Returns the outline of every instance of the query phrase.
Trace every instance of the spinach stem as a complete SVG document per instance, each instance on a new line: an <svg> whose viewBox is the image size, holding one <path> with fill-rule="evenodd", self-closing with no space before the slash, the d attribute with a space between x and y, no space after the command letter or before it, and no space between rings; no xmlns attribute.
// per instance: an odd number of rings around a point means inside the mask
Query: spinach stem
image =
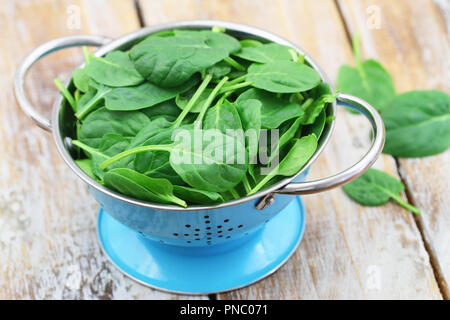
<svg viewBox="0 0 450 320"><path fill-rule="evenodd" d="M356 32L353 38L352 42L353 50L356 66L361 66L361 62L360 43L360 36L359 32Z"/></svg>
<svg viewBox="0 0 450 320"><path fill-rule="evenodd" d="M304 99L303 95L301 93L297 92L296 91L295 96L300 100L298 101L303 101Z"/></svg>
<svg viewBox="0 0 450 320"><path fill-rule="evenodd" d="M259 182L254 188L249 191L247 195L249 195L253 194L257 192L267 183L275 176L278 171L279 165L277 165L274 169Z"/></svg>
<svg viewBox="0 0 450 320"><path fill-rule="evenodd" d="M296 52L292 49L290 49L288 50L292 57L293 61L294 62L298 62L298 56Z"/></svg>
<svg viewBox="0 0 450 320"><path fill-rule="evenodd" d="M155 145L143 146L130 149L117 154L101 163L98 167L103 170L114 163L122 159L132 155L144 152L151 151L168 151L168 152L172 151L174 145L172 144L169 144L165 145Z"/></svg>
<svg viewBox="0 0 450 320"><path fill-rule="evenodd" d="M308 98L301 106L301 109L306 112L306 109L311 105L314 100L312 98Z"/></svg>
<svg viewBox="0 0 450 320"><path fill-rule="evenodd" d="M87 47L88 46L83 46L82 48L85 60L86 65L87 64L89 60L89 53Z"/></svg>
<svg viewBox="0 0 450 320"><path fill-rule="evenodd" d="M248 180L247 175L245 175L242 182L243 182L243 185L247 194L251 191L251 186Z"/></svg>
<svg viewBox="0 0 450 320"><path fill-rule="evenodd" d="M75 114L76 117L80 120L84 118L84 116L91 112L97 105L100 100L104 98L105 95L111 91L111 88L110 88L103 90L99 89L95 95L84 105L82 109L78 110Z"/></svg>
<svg viewBox="0 0 450 320"><path fill-rule="evenodd" d="M219 94L224 93L229 91L233 91L240 88L245 87L246 87L252 84L252 82L250 81L247 81L243 82L223 88L219 91Z"/></svg>
<svg viewBox="0 0 450 320"><path fill-rule="evenodd" d="M195 122L195 126L196 128L200 128L202 123L203 118L207 110L210 106L216 96L217 96L220 89L228 79L229 78L225 76L215 87L208 97L207 99L202 106L201 110Z"/></svg>
<svg viewBox="0 0 450 320"><path fill-rule="evenodd" d="M60 80L61 79L57 78L54 81L54 83L58 88L61 93L68 102L72 108L75 113L76 111L76 103L74 98L67 88L64 85Z"/></svg>
<svg viewBox="0 0 450 320"><path fill-rule="evenodd" d="M91 154L95 154L102 157L106 158L110 158L108 156L102 153L96 149L85 144L78 140L72 140L71 143L72 144L79 147L81 149Z"/></svg>
<svg viewBox="0 0 450 320"><path fill-rule="evenodd" d="M209 73L204 79L201 84L187 104L186 106L177 118L172 124L172 128L176 128L179 127L186 116L190 111L190 110L196 102L209 83L211 81L212 77Z"/></svg>
<svg viewBox="0 0 450 320"><path fill-rule="evenodd" d="M235 60L230 57L225 57L223 61L236 69L240 71L244 71L246 70L244 66L243 66Z"/></svg>
<svg viewBox="0 0 450 320"><path fill-rule="evenodd" d="M232 188L229 190L232 195L234 199L236 199L240 198L239 194L238 193L235 189L236 188Z"/></svg>
<svg viewBox="0 0 450 320"><path fill-rule="evenodd" d="M77 89L74 94L74 98L77 105L81 97L81 94L79 90Z"/></svg>
<svg viewBox="0 0 450 320"><path fill-rule="evenodd" d="M416 214L420 214L420 210L417 208L404 201L400 196L393 193L389 193L390 196L400 205L406 209Z"/></svg>
<svg viewBox="0 0 450 320"><path fill-rule="evenodd" d="M241 76L229 81L226 83L226 87L230 86L243 81L246 79L247 75L246 73L245 75Z"/></svg>

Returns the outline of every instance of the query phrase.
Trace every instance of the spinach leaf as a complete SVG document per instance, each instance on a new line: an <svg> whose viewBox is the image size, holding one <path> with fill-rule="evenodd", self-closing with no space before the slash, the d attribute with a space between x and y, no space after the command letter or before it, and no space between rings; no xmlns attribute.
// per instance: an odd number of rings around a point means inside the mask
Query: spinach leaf
<svg viewBox="0 0 450 320"><path fill-rule="evenodd" d="M88 91L80 100L77 107L77 111L75 115L79 120L83 119L86 115L94 110L101 105L106 96L111 92L112 88L101 84L96 84L96 87L90 86Z"/></svg>
<svg viewBox="0 0 450 320"><path fill-rule="evenodd" d="M263 45L261 42L253 39L244 39L240 41L240 44L242 48L246 48L253 47L251 48L257 47Z"/></svg>
<svg viewBox="0 0 450 320"><path fill-rule="evenodd" d="M114 133L122 135L124 137L133 138L146 125L151 121L144 113L137 111L122 112L120 111L110 111L103 107L87 115L79 130L79 139L84 143L97 149L100 144L102 137L108 133Z"/></svg>
<svg viewBox="0 0 450 320"><path fill-rule="evenodd" d="M227 135L227 130L232 130L233 132L236 130L242 129L242 125L239 114L234 105L226 100L222 104L217 104L208 110L205 116L203 123L203 129L206 130L213 129L217 129L224 134Z"/></svg>
<svg viewBox="0 0 450 320"><path fill-rule="evenodd" d="M154 84L164 87L171 87L179 85L188 80L193 74L213 65L227 57L230 51L221 46L213 46L205 41L194 38L188 38L175 36L166 38L158 37L150 37L139 43L132 48L130 52L132 58L138 71L147 79ZM213 44L217 45L215 41Z"/></svg>
<svg viewBox="0 0 450 320"><path fill-rule="evenodd" d="M312 68L306 65L297 63L292 61L277 61L263 64L253 63L248 69L248 73L246 80L251 82L254 87L277 93L290 93L306 91L313 88L318 85L321 81L320 75Z"/></svg>
<svg viewBox="0 0 450 320"><path fill-rule="evenodd" d="M147 176L127 168L117 168L105 173L104 179L107 186L125 195L142 200L151 202L162 203L174 203L184 207L188 207L185 201L177 197L173 193L173 185L168 180L151 178Z"/></svg>
<svg viewBox="0 0 450 320"><path fill-rule="evenodd" d="M86 72L84 68L80 69L76 69L73 73L73 81L76 88L82 92L87 92L89 88L89 84L90 78Z"/></svg>
<svg viewBox="0 0 450 320"><path fill-rule="evenodd" d="M162 116L166 118L166 120L171 121L175 120L175 118L177 118L181 112L180 110L173 100L170 100L163 102L151 107L140 110L142 112L147 115L150 119L154 119Z"/></svg>
<svg viewBox="0 0 450 320"><path fill-rule="evenodd" d="M382 110L381 114L385 124L386 130L386 141L383 152L398 157L422 157L436 154L445 151L450 145L450 98L448 94L438 91L414 91L399 95L395 98Z"/></svg>
<svg viewBox="0 0 450 320"><path fill-rule="evenodd" d="M210 74L213 78L213 80L218 80L222 78L231 72L232 68L226 63L224 61L220 61L212 66L207 68L204 73L206 74Z"/></svg>
<svg viewBox="0 0 450 320"><path fill-rule="evenodd" d="M112 87L118 87L138 85L144 81L143 77L136 70L133 63L130 58L128 53L120 51L112 51L103 58L92 55L86 55L86 63L85 70L88 76L92 78L97 82Z"/></svg>
<svg viewBox="0 0 450 320"><path fill-rule="evenodd" d="M316 91L314 96L318 97L309 104L305 103L302 107L305 113L302 119L302 124L305 125L313 124L318 115L323 111L328 103L333 103L336 99L336 95L330 93L331 91L329 85L325 83L321 83L318 87L315 88ZM308 98L311 99L313 98Z"/></svg>
<svg viewBox="0 0 450 320"><path fill-rule="evenodd" d="M302 139L294 139L293 143L288 152L283 158L280 163L255 186L248 194L253 194L257 192L267 184L274 177L278 175L283 176L291 176L297 174L300 170L308 161L313 155L317 148L317 140L316 136L312 134L301 138Z"/></svg>
<svg viewBox="0 0 450 320"><path fill-rule="evenodd" d="M174 31L175 36L186 38L197 39L202 41L212 48L217 48L229 53L237 52L241 47L239 42L235 38L228 35L222 32L218 32L207 30L197 31L199 30L185 30L179 29Z"/></svg>
<svg viewBox="0 0 450 320"><path fill-rule="evenodd" d="M93 179L98 181L98 180L93 171L93 167L92 160L90 159L81 159L79 160L75 160L75 162L87 175Z"/></svg>
<svg viewBox="0 0 450 320"><path fill-rule="evenodd" d="M206 101L214 89L210 88L206 88L201 94L194 105L192 107L189 111L189 112L194 113L199 113L201 110L203 105ZM188 104L195 92L195 90L189 90L189 91L183 94L178 94L175 101L177 106L183 111Z"/></svg>
<svg viewBox="0 0 450 320"><path fill-rule="evenodd" d="M196 80L192 79L178 86L169 88L162 88L150 82L146 82L134 87L127 87L115 88L108 92L105 97L105 107L110 110L121 111L138 110L150 107L162 102L169 100L186 91L193 87L197 82Z"/></svg>
<svg viewBox="0 0 450 320"><path fill-rule="evenodd" d="M257 155L259 142L259 138L261 127L261 109L262 105L261 102L255 99L247 99L249 100L244 100L236 105L236 108L239 114L242 125L243 130L249 134L245 136L245 142L246 148L248 155L249 161L254 159ZM255 133L254 141L252 141L250 134ZM256 161L251 161L252 163Z"/></svg>
<svg viewBox="0 0 450 320"><path fill-rule="evenodd" d="M343 186L343 189L348 196L360 204L367 206L376 206L381 205L387 202L392 198L403 207L417 214L421 213L417 208L405 202L398 194L404 190L404 187L402 183L393 177L384 172L374 169L369 169L358 178Z"/></svg>
<svg viewBox="0 0 450 320"><path fill-rule="evenodd" d="M341 92L357 96L367 101L380 112L385 106L395 95L395 90L393 81L390 75L379 62L372 60L361 61L359 43L359 36L357 33L353 40L354 57L356 66L355 68L347 65L341 66L338 72L337 85L337 90Z"/></svg>
<svg viewBox="0 0 450 320"><path fill-rule="evenodd" d="M325 127L326 121L326 114L325 110L322 110L313 123L304 127L304 135L314 134L318 139L320 138Z"/></svg>
<svg viewBox="0 0 450 320"><path fill-rule="evenodd" d="M277 128L284 122L290 119L301 117L304 113L300 105L295 103L292 103L285 99L279 98L276 95L266 91L253 88L244 92L237 98L236 102L239 106L244 100L255 99L262 103L261 114L261 126L266 129L272 129Z"/></svg>
<svg viewBox="0 0 450 320"><path fill-rule="evenodd" d="M276 62L284 60L292 61L292 56L289 50L293 50L289 47L275 43L268 43L270 44L265 44L254 47L244 47L238 52L233 54L236 56L243 59L255 62L263 63Z"/></svg>
<svg viewBox="0 0 450 320"><path fill-rule="evenodd" d="M243 148L238 139L227 139L221 132L217 130L215 138L210 140L209 136L202 134L201 139L202 139L201 150L197 150L196 144L191 141L191 143L176 143L168 145L162 145L144 146L125 151L103 162L100 166L103 169L116 162L133 154L151 151L166 151L170 153L170 163L172 167L183 180L192 187L207 191L218 192L226 191L234 187L241 181L247 170L247 165L239 163L228 163L227 159L235 159L235 148ZM193 129L189 135L193 140L196 134Z"/></svg>
<svg viewBox="0 0 450 320"><path fill-rule="evenodd" d="M183 186L174 185L173 188L174 194L178 197L183 199L190 203L199 204L216 204L225 201L219 193L215 192L206 191L189 187Z"/></svg>

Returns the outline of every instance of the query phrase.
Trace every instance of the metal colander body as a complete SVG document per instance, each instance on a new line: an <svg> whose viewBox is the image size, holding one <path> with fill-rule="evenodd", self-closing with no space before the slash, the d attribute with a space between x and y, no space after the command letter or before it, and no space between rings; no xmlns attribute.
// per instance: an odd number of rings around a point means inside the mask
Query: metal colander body
<svg viewBox="0 0 450 320"><path fill-rule="evenodd" d="M263 210L255 209L258 199L233 206L209 210L189 211L170 211L146 208L125 202L112 197L93 188L89 189L102 208L118 221L149 239L163 243L182 246L207 246L235 240L250 235L258 230L275 215L288 205L296 197L289 195L277 195L276 200L272 205ZM300 182L304 181L307 173L306 171L294 180Z"/></svg>

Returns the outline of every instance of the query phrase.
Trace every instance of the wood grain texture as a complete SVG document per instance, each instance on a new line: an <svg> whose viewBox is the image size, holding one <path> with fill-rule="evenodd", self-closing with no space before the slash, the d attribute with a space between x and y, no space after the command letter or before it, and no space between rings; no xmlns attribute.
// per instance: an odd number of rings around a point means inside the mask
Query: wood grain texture
<svg viewBox="0 0 450 320"><path fill-rule="evenodd" d="M222 299L336 299L410 298L442 299L418 230L410 214L401 208L390 203L384 206L373 208L361 207L347 198L340 189L322 194L303 197L307 212L307 225L305 235L300 247L286 265L272 276L249 287L218 296ZM219 19L244 23L260 27L281 35L300 45L316 59L332 79L336 78L338 67L342 64L351 62L351 52L342 22L334 2L301 0L291 1L249 1L140 0L144 20L147 25L182 19ZM326 176L348 167L364 153L369 143L368 124L363 118L340 111L335 133L324 153L312 167L311 179ZM382 156L375 166L396 176L397 169L394 159L388 156Z"/></svg>
<svg viewBox="0 0 450 320"><path fill-rule="evenodd" d="M2 152L0 162L0 299L174 299L178 297L146 288L123 276L107 259L101 252L96 235L96 215L98 208L94 200L89 194L86 187L63 162L54 145L51 135L41 130L24 115L16 104L12 90L12 79L16 68L27 53L43 42L65 35L88 33L117 36L139 28L134 2L130 0L63 1L57 0L15 1L3 0L0 4L0 89L0 148ZM73 67L82 60L81 50L73 49L53 54L36 65L30 73L29 94L34 104L48 110L57 92L52 83L53 78L57 75L65 79ZM79 28L73 28L77 23L68 16L79 9Z"/></svg>
<svg viewBox="0 0 450 320"><path fill-rule="evenodd" d="M423 90L436 89L450 93L450 3L446 1L386 1L360 1L345 0L339 2L351 34L360 29L363 51L366 56L379 60L393 76L398 93L412 90ZM449 286L450 282L450 178L450 149L440 155L417 159L399 159L399 170L406 184L413 202L423 213L416 219L432 252L434 262L440 277L441 289L446 297L450 298ZM379 29L368 29L365 19L367 10L371 6L379 7L380 17Z"/></svg>

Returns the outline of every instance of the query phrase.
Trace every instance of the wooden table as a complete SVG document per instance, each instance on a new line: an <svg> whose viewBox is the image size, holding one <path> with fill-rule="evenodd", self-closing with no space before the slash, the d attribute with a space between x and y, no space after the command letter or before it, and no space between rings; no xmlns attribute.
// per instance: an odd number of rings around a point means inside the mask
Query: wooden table
<svg viewBox="0 0 450 320"><path fill-rule="evenodd" d="M88 0L29 0L25 1L1 0L0 5L0 188L0 299L177 299L186 297L163 293L142 286L122 275L101 252L96 237L95 227L97 206L84 185L62 161L49 134L36 127L20 110L13 95L12 80L16 68L25 55L39 44L57 37L75 34L98 34L116 37L145 26L176 20L195 19L218 19L244 23L270 30L300 45L316 59L332 79L336 79L337 71L341 63L353 64L350 39L356 30L361 31L364 56L380 60L393 75L398 92L416 89L438 89L450 92L450 52L449 48L450 10L448 1L370 0L258 0ZM405 198L423 211L419 217L391 203L378 207L362 207L348 199L340 189L304 198L307 214L307 227L302 243L292 258L275 274L249 287L221 295L191 297L205 299L409 299L450 299L450 210L449 177L450 151L438 155L420 159L397 159L383 154L374 166L402 179L406 186ZM327 176L347 167L364 153L368 145L368 124L362 117L340 112L333 138L311 171L311 179ZM70 49L47 57L33 68L28 81L28 92L33 102L47 115L56 92L51 80L56 76L66 78L73 67L82 61L81 49Z"/></svg>

